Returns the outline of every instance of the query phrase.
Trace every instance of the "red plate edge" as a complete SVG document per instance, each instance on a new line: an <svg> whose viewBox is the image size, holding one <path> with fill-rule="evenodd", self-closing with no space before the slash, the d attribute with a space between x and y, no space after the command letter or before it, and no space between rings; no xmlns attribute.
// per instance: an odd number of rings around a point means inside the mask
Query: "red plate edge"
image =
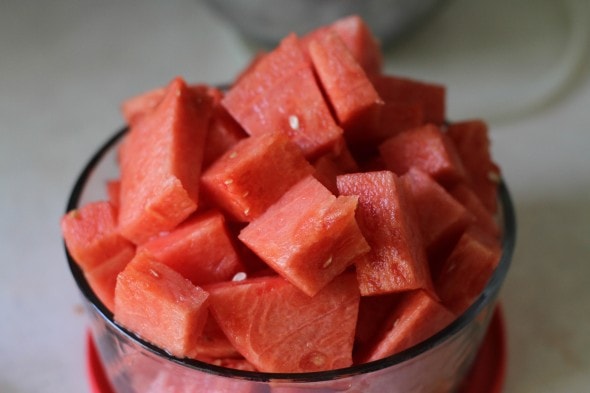
<svg viewBox="0 0 590 393"><path fill-rule="evenodd" d="M507 357L505 323L503 313L499 305L497 306L473 366L457 393L499 393L503 391L506 372ZM98 355L91 332L88 330L86 337L86 369L91 393L115 393L106 376Z"/></svg>

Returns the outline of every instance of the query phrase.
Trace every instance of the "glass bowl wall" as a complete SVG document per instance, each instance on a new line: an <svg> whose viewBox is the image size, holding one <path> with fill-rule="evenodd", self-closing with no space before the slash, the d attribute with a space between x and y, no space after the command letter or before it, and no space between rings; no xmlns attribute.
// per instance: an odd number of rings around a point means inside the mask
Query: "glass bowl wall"
<svg viewBox="0 0 590 393"><path fill-rule="evenodd" d="M260 393L274 392L285 393L307 392L410 393L443 393L455 391L468 372L486 332L497 303L498 295L510 265L515 241L515 218L511 199L505 184L501 181L499 191L500 207L499 218L503 231L503 250L500 262L484 290L469 309L450 325L432 337L398 354L373 362L331 371L295 374L250 372L230 369L192 360L174 358L159 348L145 341L115 323L112 314L100 301L89 286L83 274L66 249L66 254L71 271L83 297L93 338L108 379L117 393L156 393L233 392ZM106 199L106 181L118 178L117 149L126 131L124 129L117 133L100 148L90 160L79 177L71 193L67 208L68 211L92 201Z"/></svg>

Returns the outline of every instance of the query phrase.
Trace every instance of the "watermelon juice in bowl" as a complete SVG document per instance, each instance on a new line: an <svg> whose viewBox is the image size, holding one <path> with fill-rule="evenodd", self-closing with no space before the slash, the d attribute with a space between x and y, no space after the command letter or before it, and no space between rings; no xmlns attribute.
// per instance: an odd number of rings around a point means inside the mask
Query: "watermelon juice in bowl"
<svg viewBox="0 0 590 393"><path fill-rule="evenodd" d="M91 348L96 348L107 382L116 392L458 392L475 359L496 309L499 291L509 269L515 238L515 219L509 193L490 154L487 126L482 120L445 121L445 86L384 74L378 46L360 17L349 17L299 37L289 34L276 49L256 58L225 91L205 84L188 84L178 76L167 85L126 100L121 107L128 126L109 139L86 164L71 193L62 224L68 262L90 317Z"/></svg>

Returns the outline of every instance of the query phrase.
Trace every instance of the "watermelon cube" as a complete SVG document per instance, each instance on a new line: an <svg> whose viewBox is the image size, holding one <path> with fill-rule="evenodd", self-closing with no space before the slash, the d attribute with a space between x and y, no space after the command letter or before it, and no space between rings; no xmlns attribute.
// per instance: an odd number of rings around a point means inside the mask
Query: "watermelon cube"
<svg viewBox="0 0 590 393"><path fill-rule="evenodd" d="M439 125L443 125L446 119L446 90L444 85L396 76L380 74L373 77L373 83L378 93L385 102L395 102L411 104L419 104L422 108L425 122Z"/></svg>
<svg viewBox="0 0 590 393"><path fill-rule="evenodd" d="M197 340L195 348L196 359L212 362L218 359L224 360L227 359L237 359L242 357L233 346L209 310L209 312L202 333Z"/></svg>
<svg viewBox="0 0 590 393"><path fill-rule="evenodd" d="M415 217L415 212L407 191L398 176L389 171L379 171L341 175L336 180L341 195L358 196L357 218L360 228L371 248L370 252L356 258L355 263L361 294L365 296L397 292L421 288L433 291L425 249Z"/></svg>
<svg viewBox="0 0 590 393"><path fill-rule="evenodd" d="M231 214L234 219L241 221L249 222L261 215L267 208L278 200L286 191L303 178L312 173L314 169L307 161L300 150L284 133L265 133L244 139L229 150L205 171L201 179L204 188L213 202Z"/></svg>
<svg viewBox="0 0 590 393"><path fill-rule="evenodd" d="M249 73L243 76L227 93L222 102L231 115L236 119L248 134L253 135L272 132L281 132L287 134L301 149L307 158L316 158L328 151L338 151L343 129L337 125L323 96L307 55L303 52L297 36L291 35L282 41L278 48L264 56Z"/></svg>
<svg viewBox="0 0 590 393"><path fill-rule="evenodd" d="M416 290L405 293L394 308L393 312L382 326L373 346L363 357L364 361L374 361L395 354L411 347L427 339L448 325L455 319L455 315L424 290Z"/></svg>
<svg viewBox="0 0 590 393"><path fill-rule="evenodd" d="M175 78L167 88L166 95L156 109L130 129L121 152L121 191L119 217L119 228L122 234L137 245L162 232L171 230L197 209L198 203L198 190L205 138L212 109L211 99L205 90L200 92L189 88L181 78Z"/></svg>
<svg viewBox="0 0 590 393"><path fill-rule="evenodd" d="M380 154L389 169L401 176L414 166L427 173L440 183L445 184L451 184L464 179L465 173L460 159L454 145L447 135L438 127L432 124L426 125L403 132L388 139L379 145Z"/></svg>
<svg viewBox="0 0 590 393"><path fill-rule="evenodd" d="M109 311L114 312L114 299L117 276L127 265L134 258L136 250L134 246L124 248L116 255L104 261L99 265L85 271L84 275L93 291L99 299Z"/></svg>
<svg viewBox="0 0 590 393"><path fill-rule="evenodd" d="M219 211L211 210L193 216L185 221L169 233L153 238L139 246L137 250L147 253L155 259L165 264L196 285L202 285L231 279L237 273L245 270L234 247L232 238L226 225L224 216Z"/></svg>
<svg viewBox="0 0 590 393"><path fill-rule="evenodd" d="M318 28L310 32L301 39L303 46L307 47L308 43L319 36L330 32L336 32L348 49L354 58L361 66L368 75L376 75L382 73L383 63L383 57L380 46L379 40L374 36L369 27L358 14L341 18L329 25Z"/></svg>
<svg viewBox="0 0 590 393"><path fill-rule="evenodd" d="M158 346L179 358L196 356L195 350L198 339L205 325L208 313L208 293L198 287L164 264L154 260L148 255L144 253L138 253L135 257L118 276L115 291L115 308L114 316L117 323L134 332L144 339Z"/></svg>
<svg viewBox="0 0 590 393"><path fill-rule="evenodd" d="M491 276L499 261L501 254L501 246L499 240L491 236L474 225L465 231L450 255L443 264L440 274L436 279L436 289L443 303L458 316L463 313L481 293Z"/></svg>
<svg viewBox="0 0 590 393"><path fill-rule="evenodd" d="M121 104L121 111L128 126L132 126L139 122L140 119L155 109L162 100L166 93L165 87L159 87L140 94L127 99Z"/></svg>
<svg viewBox="0 0 590 393"><path fill-rule="evenodd" d="M454 144L465 169L467 179L474 191L482 201L484 205L491 213L495 213L497 209L497 190L500 179L500 168L492 161L487 124L480 120L471 120L450 124L447 133Z"/></svg>
<svg viewBox="0 0 590 393"><path fill-rule="evenodd" d="M484 205L481 200L469 186L464 183L459 183L449 189L449 193L458 201L464 205L473 215L476 225L494 237L499 238L501 231L499 225L494 216Z"/></svg>
<svg viewBox="0 0 590 393"><path fill-rule="evenodd" d="M359 127L366 128L366 124L375 118L382 102L371 82L362 68L354 58L343 42L335 32L327 31L326 34L320 35L309 43L309 52L316 72L323 88L335 113L339 123L345 130Z"/></svg>
<svg viewBox="0 0 590 393"><path fill-rule="evenodd" d="M410 194L416 209L419 227L429 257L442 254L451 249L467 226L473 222L473 217L467 209L450 195L447 191L426 173L417 168L413 167L401 177Z"/></svg>
<svg viewBox="0 0 590 393"><path fill-rule="evenodd" d="M64 215L61 220L61 228L67 248L75 262L85 271L89 271L116 257L121 253L134 248L133 244L119 234L117 227L117 211L108 201L97 201L85 205Z"/></svg>
<svg viewBox="0 0 590 393"><path fill-rule="evenodd" d="M224 153L241 140L247 137L247 133L242 128L221 104L214 107L212 116L207 134L203 160L203 168L207 168Z"/></svg>
<svg viewBox="0 0 590 393"><path fill-rule="evenodd" d="M350 366L352 362L352 349L359 302L358 288L353 274L343 274L336 278L313 297L308 296L283 278L278 276L249 279L243 281L214 284L207 287L210 297L210 309L222 330L240 353L260 371L277 372L306 372L326 370Z"/></svg>
<svg viewBox="0 0 590 393"><path fill-rule="evenodd" d="M369 251L369 247L360 231L355 218L355 211L357 204L357 198L344 196L336 197L316 179L310 175L295 185L262 215L247 225L240 233L238 237L263 260L276 271L309 296L313 296L349 266L354 258Z"/></svg>

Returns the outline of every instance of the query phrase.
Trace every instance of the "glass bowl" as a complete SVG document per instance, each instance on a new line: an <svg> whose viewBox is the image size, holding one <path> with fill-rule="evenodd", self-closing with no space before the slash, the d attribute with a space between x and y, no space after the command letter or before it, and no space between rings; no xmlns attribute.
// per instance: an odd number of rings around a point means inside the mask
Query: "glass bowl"
<svg viewBox="0 0 590 393"><path fill-rule="evenodd" d="M482 293L468 309L450 325L425 341L392 356L368 363L330 371L303 373L270 373L235 370L194 360L176 358L115 323L112 314L100 301L90 287L83 274L66 249L66 254L72 274L83 296L85 308L89 317L91 334L108 378L116 393L158 393L231 392L260 393L274 392L285 393L307 392L410 393L443 393L456 391L471 367L497 305L499 291L509 269L515 243L515 215L507 186L501 181L499 189L500 210L499 219L503 232L503 251L498 265ZM127 129L122 129L113 136L95 153L81 173L71 193L67 207L69 211L89 202L106 199L106 181L118 178L117 149Z"/></svg>

